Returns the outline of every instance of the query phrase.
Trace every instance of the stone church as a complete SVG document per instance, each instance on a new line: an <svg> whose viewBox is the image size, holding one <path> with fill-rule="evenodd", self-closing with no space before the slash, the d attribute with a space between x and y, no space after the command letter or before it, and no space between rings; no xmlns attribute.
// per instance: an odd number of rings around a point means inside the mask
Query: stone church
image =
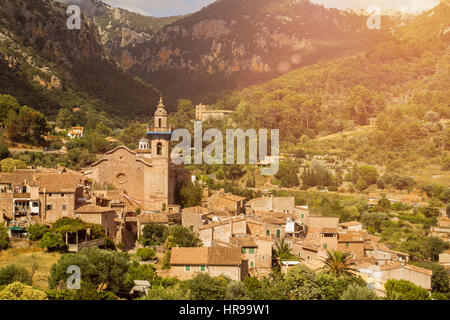
<svg viewBox="0 0 450 320"><path fill-rule="evenodd" d="M103 185L107 183L114 185L117 189L122 191L125 197L139 205L143 210L159 210L175 203L176 187L189 182L190 174L185 170L183 165L174 165L170 158L170 142L173 129L169 126L167 112L161 98L154 117L154 126L149 127L145 136L139 142L138 150L131 150L125 146L119 146L105 153L101 159L91 165L89 169L85 172L85 176Z"/></svg>

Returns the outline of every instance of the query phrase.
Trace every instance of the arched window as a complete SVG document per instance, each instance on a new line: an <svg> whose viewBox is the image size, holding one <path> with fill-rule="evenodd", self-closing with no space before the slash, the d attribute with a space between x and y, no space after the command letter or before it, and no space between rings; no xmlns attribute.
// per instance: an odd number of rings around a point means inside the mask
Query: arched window
<svg viewBox="0 0 450 320"><path fill-rule="evenodd" d="M162 120L160 117L158 121L159 125L158 127L162 127Z"/></svg>
<svg viewBox="0 0 450 320"><path fill-rule="evenodd" d="M162 148L162 143L158 143L157 146L157 155L162 155L162 150L163 146Z"/></svg>

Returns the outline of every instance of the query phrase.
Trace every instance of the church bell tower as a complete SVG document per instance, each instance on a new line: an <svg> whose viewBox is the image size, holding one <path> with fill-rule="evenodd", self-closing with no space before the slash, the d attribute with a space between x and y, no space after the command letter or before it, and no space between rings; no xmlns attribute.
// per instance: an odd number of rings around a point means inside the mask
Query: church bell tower
<svg viewBox="0 0 450 320"><path fill-rule="evenodd" d="M172 129L168 125L168 119L167 111L165 108L162 97L161 97L160 101L154 116L154 126L149 128L149 132L147 134L151 140L151 153L153 159L158 158L163 158L168 160L170 155L169 151L170 141L172 133Z"/></svg>

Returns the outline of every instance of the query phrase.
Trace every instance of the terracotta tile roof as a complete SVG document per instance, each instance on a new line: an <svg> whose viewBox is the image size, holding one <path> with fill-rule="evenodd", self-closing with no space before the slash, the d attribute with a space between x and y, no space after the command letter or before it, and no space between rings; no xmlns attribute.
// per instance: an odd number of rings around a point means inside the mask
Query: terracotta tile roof
<svg viewBox="0 0 450 320"><path fill-rule="evenodd" d="M338 232L338 228L323 227L321 231L321 233L330 233L337 234Z"/></svg>
<svg viewBox="0 0 450 320"><path fill-rule="evenodd" d="M355 233L351 232L353 233L339 233L338 236L338 242L362 242L364 241L360 233Z"/></svg>
<svg viewBox="0 0 450 320"><path fill-rule="evenodd" d="M35 171L29 170L25 171L27 172L17 172L17 171L13 173L0 173L0 183L5 183L10 184L14 186L22 185L25 181L29 182L33 180L34 172Z"/></svg>
<svg viewBox="0 0 450 320"><path fill-rule="evenodd" d="M362 223L358 221L348 221L350 222L346 222L339 224L339 226L348 227L360 225L362 225Z"/></svg>
<svg viewBox="0 0 450 320"><path fill-rule="evenodd" d="M231 237L230 242L235 244L240 247L258 248L257 247L256 240L252 237L247 237L243 238L232 238Z"/></svg>
<svg viewBox="0 0 450 320"><path fill-rule="evenodd" d="M169 220L166 214L164 213L145 213L137 216L137 220L142 224L149 223L161 223L165 224L169 223Z"/></svg>
<svg viewBox="0 0 450 320"><path fill-rule="evenodd" d="M285 221L281 219L269 216L262 218L262 220L263 222L271 224L285 224Z"/></svg>
<svg viewBox="0 0 450 320"><path fill-rule="evenodd" d="M177 248L172 248L170 261L171 265L223 265L236 266L241 264L243 259L240 248L216 247L181 248L175 247Z"/></svg>
<svg viewBox="0 0 450 320"><path fill-rule="evenodd" d="M199 228L199 230L209 229L212 228L225 225L229 225L231 220L234 223L243 222L241 221L246 221L246 218L241 217L238 217L234 218L226 219L224 220L207 224Z"/></svg>
<svg viewBox="0 0 450 320"><path fill-rule="evenodd" d="M35 179L38 183L41 191L46 190L46 192L51 192L55 193L60 192L74 192L77 186L84 185L85 179L82 174L70 173L35 173Z"/></svg>
<svg viewBox="0 0 450 320"><path fill-rule="evenodd" d="M211 211L206 208L199 206L194 206L196 207L192 207L184 208L183 207L182 212L188 211L188 212L200 214L207 214Z"/></svg>
<svg viewBox="0 0 450 320"><path fill-rule="evenodd" d="M91 205L85 205L80 207L75 210L75 213L98 213L115 212L112 208L99 206Z"/></svg>
<svg viewBox="0 0 450 320"><path fill-rule="evenodd" d="M433 272L430 270L423 268L407 264L403 264L398 262L393 262L391 263L380 267L380 271L384 271L398 269L404 268L409 270L421 273L432 276Z"/></svg>
<svg viewBox="0 0 450 320"><path fill-rule="evenodd" d="M384 244L382 243L377 243L373 246L379 250L388 252L393 253L398 255L402 255L409 256L409 254L402 252L396 251L389 248Z"/></svg>

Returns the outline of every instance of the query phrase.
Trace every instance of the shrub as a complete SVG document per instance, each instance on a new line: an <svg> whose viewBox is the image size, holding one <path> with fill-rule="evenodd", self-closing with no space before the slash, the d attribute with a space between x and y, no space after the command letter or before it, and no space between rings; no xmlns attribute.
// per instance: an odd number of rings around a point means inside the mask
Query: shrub
<svg viewBox="0 0 450 320"><path fill-rule="evenodd" d="M387 300L428 300L430 299L428 291L422 287L418 286L411 282L406 280L396 280L390 279L385 283L386 297Z"/></svg>
<svg viewBox="0 0 450 320"><path fill-rule="evenodd" d="M44 235L44 234L48 232L49 230L48 226L39 224L34 224L30 226L29 226L27 230L29 239L33 241L36 241L41 239Z"/></svg>
<svg viewBox="0 0 450 320"><path fill-rule="evenodd" d="M369 289L370 288L360 286L355 284L350 284L346 290L343 293L340 300L378 300L378 298L374 291Z"/></svg>
<svg viewBox="0 0 450 320"><path fill-rule="evenodd" d="M17 281L27 284L31 284L31 280L30 276L28 272L25 268L12 264L0 269L0 285L7 285Z"/></svg>
<svg viewBox="0 0 450 320"><path fill-rule="evenodd" d="M156 257L156 253L153 249L149 248L139 248L137 251L137 256L143 261L147 261Z"/></svg>
<svg viewBox="0 0 450 320"><path fill-rule="evenodd" d="M9 240L8 231L6 227L4 225L0 224L0 250L6 249L9 248L10 244Z"/></svg>
<svg viewBox="0 0 450 320"><path fill-rule="evenodd" d="M10 284L3 289L0 293L0 300L48 300L47 296L45 292L37 289L32 288L32 287L17 281L11 284Z"/></svg>

